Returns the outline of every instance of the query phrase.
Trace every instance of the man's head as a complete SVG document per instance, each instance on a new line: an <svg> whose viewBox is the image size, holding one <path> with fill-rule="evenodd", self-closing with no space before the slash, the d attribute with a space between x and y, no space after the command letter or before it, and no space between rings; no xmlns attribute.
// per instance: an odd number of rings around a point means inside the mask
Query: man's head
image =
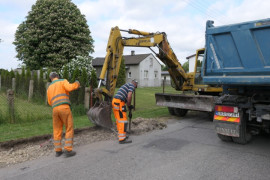
<svg viewBox="0 0 270 180"><path fill-rule="evenodd" d="M55 72L51 72L49 76L51 80L51 81L55 78L59 78L59 75Z"/></svg>
<svg viewBox="0 0 270 180"><path fill-rule="evenodd" d="M135 79L133 79L131 83L135 86L136 89L138 85L138 81Z"/></svg>

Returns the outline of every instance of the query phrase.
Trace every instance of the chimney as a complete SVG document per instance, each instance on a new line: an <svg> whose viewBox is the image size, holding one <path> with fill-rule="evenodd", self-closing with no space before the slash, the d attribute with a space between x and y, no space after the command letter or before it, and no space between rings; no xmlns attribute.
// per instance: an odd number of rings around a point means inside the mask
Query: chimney
<svg viewBox="0 0 270 180"><path fill-rule="evenodd" d="M131 52L131 56L134 56L135 55L135 51L133 49Z"/></svg>

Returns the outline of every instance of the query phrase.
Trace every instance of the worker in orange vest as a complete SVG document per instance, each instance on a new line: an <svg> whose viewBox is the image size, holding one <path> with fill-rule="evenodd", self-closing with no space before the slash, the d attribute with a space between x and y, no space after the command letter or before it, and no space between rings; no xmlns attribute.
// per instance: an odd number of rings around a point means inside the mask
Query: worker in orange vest
<svg viewBox="0 0 270 180"><path fill-rule="evenodd" d="M53 109L52 118L53 116L53 137L56 156L57 157L61 156L63 152L61 142L62 138L63 124L65 127L65 140L64 153L65 157L70 157L75 155L77 153L74 151L72 151L73 145L74 130L73 127L73 119L70 107L71 104L69 98L69 92L77 89L80 87L80 83L77 81L73 83L69 83L66 79L59 79L59 75L55 72L51 72L49 76L52 82L48 88L47 91L48 103Z"/></svg>
<svg viewBox="0 0 270 180"><path fill-rule="evenodd" d="M126 103L130 112L133 108L133 106L131 104L133 91L137 88L138 83L136 80L132 80L132 82L131 83L127 83L120 87L113 99L112 104L113 111L116 121L116 122L118 133L119 144L133 143L132 142L132 140L128 139L128 137L126 134L128 126L127 115L126 111L127 113Z"/></svg>

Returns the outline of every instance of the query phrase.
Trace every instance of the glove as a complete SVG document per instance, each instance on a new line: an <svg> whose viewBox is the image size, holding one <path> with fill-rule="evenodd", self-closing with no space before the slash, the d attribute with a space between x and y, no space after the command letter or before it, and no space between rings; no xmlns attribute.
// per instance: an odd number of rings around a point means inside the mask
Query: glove
<svg viewBox="0 0 270 180"><path fill-rule="evenodd" d="M131 112L131 110L135 108L133 107L135 106L132 105L128 106L128 108Z"/></svg>

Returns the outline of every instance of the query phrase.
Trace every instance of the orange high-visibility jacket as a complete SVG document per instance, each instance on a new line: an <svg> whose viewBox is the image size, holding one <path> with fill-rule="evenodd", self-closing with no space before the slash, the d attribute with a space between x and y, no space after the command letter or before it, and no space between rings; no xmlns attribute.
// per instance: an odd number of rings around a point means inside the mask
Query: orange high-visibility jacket
<svg viewBox="0 0 270 180"><path fill-rule="evenodd" d="M78 81L75 81L75 83L69 83L66 79L62 79L54 78L52 82L48 88L47 91L48 100L48 104L53 108L60 105L65 104L71 105L69 98L69 92L75 90L79 88L80 84Z"/></svg>

